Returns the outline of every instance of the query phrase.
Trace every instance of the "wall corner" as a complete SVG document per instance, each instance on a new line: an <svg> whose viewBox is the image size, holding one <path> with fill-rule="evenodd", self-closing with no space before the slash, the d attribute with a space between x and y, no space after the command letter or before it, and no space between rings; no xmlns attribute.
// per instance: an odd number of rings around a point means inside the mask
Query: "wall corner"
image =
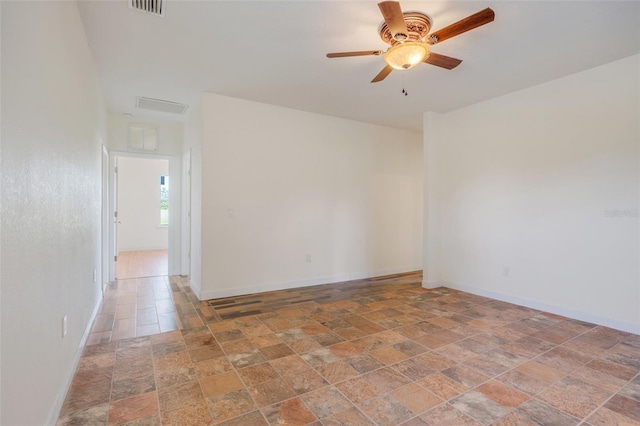
<svg viewBox="0 0 640 426"><path fill-rule="evenodd" d="M439 184L438 151L442 138L441 124L442 120L442 114L428 111L423 114L423 156L424 176L423 189L424 193L423 200L424 205L423 212L423 288L434 288L440 286L441 279L440 260L440 228Z"/></svg>

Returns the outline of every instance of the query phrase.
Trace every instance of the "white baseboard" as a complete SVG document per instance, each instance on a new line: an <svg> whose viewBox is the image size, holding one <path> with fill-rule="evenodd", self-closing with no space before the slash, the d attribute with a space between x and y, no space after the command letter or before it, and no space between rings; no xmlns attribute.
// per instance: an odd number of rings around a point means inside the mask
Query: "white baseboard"
<svg viewBox="0 0 640 426"><path fill-rule="evenodd" d="M198 299L199 300L208 300L202 296L200 283L195 280L193 276L190 276L189 285L192 291Z"/></svg>
<svg viewBox="0 0 640 426"><path fill-rule="evenodd" d="M59 416L67 394L69 390L77 368L87 340L89 336L92 326L97 315L102 301L102 296L97 301L75 354L66 378L64 383L59 393L47 424L50 425L55 425Z"/></svg>
<svg viewBox="0 0 640 426"><path fill-rule="evenodd" d="M590 313L534 300L527 299L507 294L449 282L441 282L442 286L462 291L469 293L494 299L523 306L563 316L570 318L595 324L619 330L636 334L640 334L640 323L635 323L627 321L619 320ZM423 281L423 287L425 286Z"/></svg>
<svg viewBox="0 0 640 426"><path fill-rule="evenodd" d="M440 287L446 287L448 283L447 283L443 281L437 281L429 282L423 279L422 283L422 287L426 289L432 289Z"/></svg>
<svg viewBox="0 0 640 426"><path fill-rule="evenodd" d="M366 272L345 274L327 277L316 278L286 282L265 284L261 285L245 286L245 287L203 291L196 295L201 300L205 300L251 294L256 293L302 287L306 287L316 285L327 284L388 275L406 273L421 270L421 266L412 266L414 267L396 268Z"/></svg>

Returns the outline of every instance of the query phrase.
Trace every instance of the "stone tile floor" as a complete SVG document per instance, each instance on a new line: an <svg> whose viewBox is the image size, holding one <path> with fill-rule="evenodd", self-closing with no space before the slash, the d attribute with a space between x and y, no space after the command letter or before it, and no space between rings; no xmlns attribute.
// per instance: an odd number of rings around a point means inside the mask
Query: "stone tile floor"
<svg viewBox="0 0 640 426"><path fill-rule="evenodd" d="M420 287L421 274L413 273L343 284L335 288L350 289L347 297L305 301L272 307L279 294L259 295L272 306L258 314L240 316L241 309L233 309L233 319L224 319L224 310L217 311L214 303L198 302L182 277L170 277L152 282L118 283L111 288L82 357L59 418L58 425L325 425L640 425L640 336L445 288L427 290ZM234 298L234 303L242 307L242 298ZM120 311L130 318L117 318ZM118 319L131 320L118 325Z"/></svg>

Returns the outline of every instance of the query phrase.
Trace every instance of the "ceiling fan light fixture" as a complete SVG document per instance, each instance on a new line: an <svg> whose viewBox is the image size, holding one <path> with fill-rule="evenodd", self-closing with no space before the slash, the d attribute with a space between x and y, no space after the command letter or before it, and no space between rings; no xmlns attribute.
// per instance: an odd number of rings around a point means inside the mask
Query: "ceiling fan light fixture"
<svg viewBox="0 0 640 426"><path fill-rule="evenodd" d="M385 63L397 70L409 69L422 62L428 57L429 53L428 47L424 42L416 41L407 41L409 42L399 43L388 49L384 56Z"/></svg>

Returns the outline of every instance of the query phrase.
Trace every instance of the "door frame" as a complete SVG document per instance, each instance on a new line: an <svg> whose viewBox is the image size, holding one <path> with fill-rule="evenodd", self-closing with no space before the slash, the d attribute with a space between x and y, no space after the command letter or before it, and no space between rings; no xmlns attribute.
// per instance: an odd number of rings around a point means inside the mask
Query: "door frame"
<svg viewBox="0 0 640 426"><path fill-rule="evenodd" d="M109 177L110 198L109 207L110 205L109 214L110 221L109 234L109 280L114 283L117 278L116 276L117 234L117 191L118 187L117 170L118 157L112 152L110 156Z"/></svg>
<svg viewBox="0 0 640 426"><path fill-rule="evenodd" d="M110 207L109 216L112 220L109 232L109 276L111 281L115 281L116 277L117 225L117 175L116 170L118 157L129 157L168 161L169 177L171 184L170 194L168 236L168 275L175 275L180 273L181 255L181 180L181 157L121 151L110 151L110 183Z"/></svg>
<svg viewBox="0 0 640 426"><path fill-rule="evenodd" d="M106 146L102 143L101 166L101 229L101 257L100 280L100 284L102 295L104 298L106 288L110 281L109 243L110 239L109 235L111 226L110 221L110 188L109 184L110 178L110 158L108 150Z"/></svg>
<svg viewBox="0 0 640 426"><path fill-rule="evenodd" d="M181 275L186 276L190 275L191 239L191 147L184 152L182 160L182 210L183 214L182 219L182 236L181 271Z"/></svg>

